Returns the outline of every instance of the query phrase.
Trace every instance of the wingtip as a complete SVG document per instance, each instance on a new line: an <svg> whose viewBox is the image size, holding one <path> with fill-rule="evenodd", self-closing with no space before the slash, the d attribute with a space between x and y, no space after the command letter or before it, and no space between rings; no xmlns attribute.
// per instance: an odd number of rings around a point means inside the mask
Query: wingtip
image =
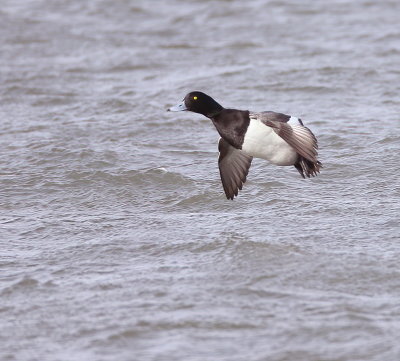
<svg viewBox="0 0 400 361"><path fill-rule="evenodd" d="M225 191L225 195L228 200L234 200L235 196L235 194L231 194L229 193L224 190Z"/></svg>

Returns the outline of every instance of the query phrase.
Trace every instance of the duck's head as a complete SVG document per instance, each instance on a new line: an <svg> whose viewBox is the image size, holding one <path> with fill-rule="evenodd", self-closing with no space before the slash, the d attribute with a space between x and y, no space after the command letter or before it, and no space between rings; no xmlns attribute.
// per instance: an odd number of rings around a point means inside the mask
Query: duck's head
<svg viewBox="0 0 400 361"><path fill-rule="evenodd" d="M202 114L210 118L218 113L224 108L212 98L206 94L198 91L194 91L187 94L181 103L174 106L168 109L168 111L190 111Z"/></svg>

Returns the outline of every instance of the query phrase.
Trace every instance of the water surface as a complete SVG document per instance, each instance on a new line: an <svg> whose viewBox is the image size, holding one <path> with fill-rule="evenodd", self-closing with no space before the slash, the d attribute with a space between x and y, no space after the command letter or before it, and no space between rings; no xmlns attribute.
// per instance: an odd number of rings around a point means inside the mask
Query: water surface
<svg viewBox="0 0 400 361"><path fill-rule="evenodd" d="M167 360L392 361L400 359L400 287L399 256L400 172L399 71L400 40L399 1L315 2L253 0L249 1L75 1L4 1L0 11L1 32L0 89L0 219L1 229L0 326L1 360L127 360ZM294 168L277 168L261 160L254 160L246 185L235 201L225 199L217 167L217 133L208 119L193 113L172 114L165 111L192 90L204 90L225 106L256 111L273 110L301 117L319 138L322 173L316 179L302 180Z"/></svg>

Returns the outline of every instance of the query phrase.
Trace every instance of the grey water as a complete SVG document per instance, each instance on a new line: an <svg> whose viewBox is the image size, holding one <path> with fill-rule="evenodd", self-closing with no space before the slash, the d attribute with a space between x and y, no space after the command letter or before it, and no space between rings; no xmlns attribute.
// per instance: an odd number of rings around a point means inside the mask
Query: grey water
<svg viewBox="0 0 400 361"><path fill-rule="evenodd" d="M104 360L349 361L395 361L400 359L400 97L400 1L316 1L272 0L227 1L59 0L1 0L0 15L0 361ZM165 112L192 90L205 91L226 107L257 111L272 110L300 117L318 138L323 169L318 177L304 181L293 167L276 167L256 158L242 191L233 202L225 199L218 171L217 133L209 120L198 114Z"/></svg>

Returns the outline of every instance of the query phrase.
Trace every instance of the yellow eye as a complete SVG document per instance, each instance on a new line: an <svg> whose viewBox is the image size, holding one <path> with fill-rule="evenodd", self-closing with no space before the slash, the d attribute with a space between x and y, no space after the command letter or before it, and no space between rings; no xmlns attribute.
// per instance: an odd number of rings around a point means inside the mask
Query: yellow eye
<svg viewBox="0 0 400 361"><path fill-rule="evenodd" d="M194 96L193 99L196 100L197 100L197 96Z"/></svg>

